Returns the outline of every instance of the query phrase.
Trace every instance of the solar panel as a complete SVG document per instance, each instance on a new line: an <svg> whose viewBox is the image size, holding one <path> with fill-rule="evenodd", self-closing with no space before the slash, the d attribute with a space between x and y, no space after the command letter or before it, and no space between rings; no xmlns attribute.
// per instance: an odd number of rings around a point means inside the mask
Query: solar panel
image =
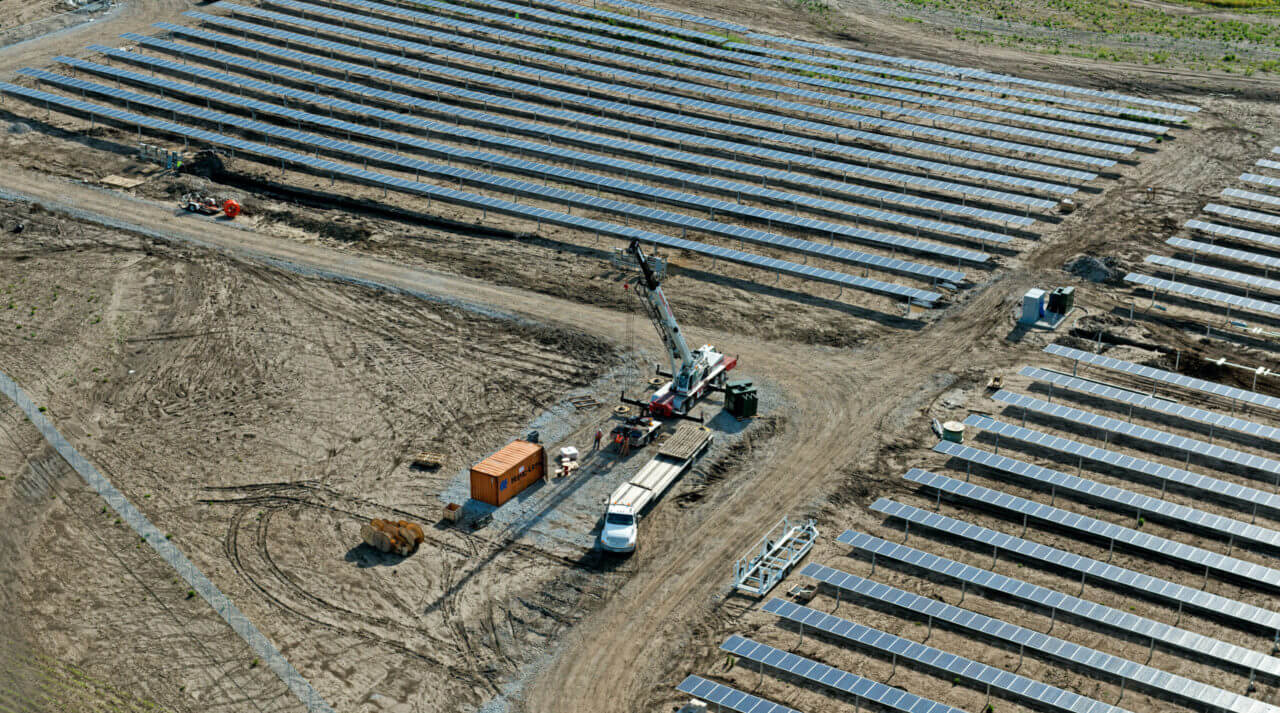
<svg viewBox="0 0 1280 713"><path fill-rule="evenodd" d="M1272 188L1280 188L1280 179L1249 173L1244 173L1239 178L1239 180L1249 183L1266 186ZM1263 167L1274 168L1276 166L1267 165Z"/></svg>
<svg viewBox="0 0 1280 713"><path fill-rule="evenodd" d="M38 70L23 69L19 72L46 82L107 95L122 101L133 102L200 120L229 125L335 153L349 155L406 170L448 176L504 192L646 219L657 223L706 232L861 265L908 272L915 276L943 279L963 274L931 267L739 227L665 211L466 170L433 164L213 111L196 108ZM794 216L611 179L586 172L551 167L505 156L455 148L399 134L225 94L206 89L206 96L259 112L282 116L296 122L314 124L351 135L363 135L394 144L398 149L407 146L427 154L488 167L499 166L513 172L546 177L561 181L707 210L742 215L811 230L823 225L835 228L824 235L858 233L847 237L870 241L882 236L885 244L911 249L933 245L916 241L909 246L903 239ZM495 142L508 141L494 136Z"/></svg>
<svg viewBox="0 0 1280 713"><path fill-rule="evenodd" d="M1231 599L1043 545L890 500L881 498L871 505L871 510L943 533L957 540L966 541L1009 553L1052 570L1065 571L1127 591L1206 615L1230 620L1239 628L1250 631L1262 630L1269 634L1280 633L1280 614Z"/></svg>
<svg viewBox="0 0 1280 713"><path fill-rule="evenodd" d="M1052 492L1067 494L1075 499L1131 515L1165 521L1178 529L1198 530L1234 542L1238 541L1273 550L1280 547L1280 532L1122 489L968 446L942 440L934 446L934 451L1011 476L1021 485L1031 484Z"/></svg>
<svg viewBox="0 0 1280 713"><path fill-rule="evenodd" d="M1256 203L1268 206L1273 206L1280 207L1280 197L1232 188L1223 189L1223 196Z"/></svg>
<svg viewBox="0 0 1280 713"><path fill-rule="evenodd" d="M1135 424L1077 409L1050 403L1028 396L1001 390L992 396L995 400L1036 413L1064 421L1100 430L1107 434L1124 436L1143 443L1159 451L1173 450L1233 464L1280 477L1280 461Z"/></svg>
<svg viewBox="0 0 1280 713"><path fill-rule="evenodd" d="M1265 159L1260 159L1255 162L1257 166L1274 170L1276 169L1280 169L1280 162L1277 162Z"/></svg>
<svg viewBox="0 0 1280 713"><path fill-rule="evenodd" d="M506 13L488 12L477 8L430 0L416 0L414 8L437 10L435 14L364 0L333 0L376 16L388 14L458 29L502 38L509 44L537 46L596 58L604 62L680 75L708 84L729 86L735 84L762 92L803 97L825 104L839 104L875 112L911 116L926 121L954 123L952 115L904 111L902 104L914 104L976 115L988 120L996 120L1100 137L1112 142L1148 144L1154 137L1088 125L1066 122L920 96L867 88L808 76L741 65L614 39L600 33L616 32L618 27L595 22L594 32L582 32L558 25L548 25L526 19L526 6L484 0L475 0L478 4L501 7ZM1008 123L996 123L994 131L1117 154L1133 153L1131 148L1053 135L1039 136L1024 129L1013 130ZM868 103L839 94L819 93L791 86L798 83L899 102L898 106ZM440 12L519 28L521 33L499 30L491 24L478 24L442 16ZM750 74L747 78L692 69L682 65ZM665 60L660 62L627 55L618 55L615 51L633 52ZM301 7L296 3L266 0L265 4L286 7ZM787 84L759 82L751 77L767 77ZM576 40L572 43L548 39L549 34ZM610 51L596 49L587 45L602 45Z"/></svg>
<svg viewBox="0 0 1280 713"><path fill-rule="evenodd" d="M1254 405L1280 410L1280 398L1266 395L1146 366L1140 365L1055 344L1051 344L1043 349L1046 353L1120 372L1177 386L1189 390L1217 396Z"/></svg>
<svg viewBox="0 0 1280 713"><path fill-rule="evenodd" d="M1186 122L1185 117L1083 100L1066 96L1040 93L987 83L973 82L942 75L904 70L889 66L865 64L835 57L796 52L770 47L730 42L723 46L748 51L757 55L757 61L771 60L774 65L792 65L803 71L831 72L827 67L842 67L901 78L914 82L958 87L978 92L989 92L1002 96L1016 97L1050 105L1070 106L1111 115L1130 116L1177 124ZM1121 123L1115 125L1138 129L1144 125L1137 122L1126 122L1120 118ZM824 65L815 69L810 66L796 65L796 61ZM1099 122L1111 117L1097 116ZM932 88L923 85L921 91Z"/></svg>
<svg viewBox="0 0 1280 713"><path fill-rule="evenodd" d="M531 0L531 4L536 4L555 8L569 12L597 17L610 21L642 27L660 34L670 34L694 38L717 45L725 41L725 37L691 30L655 22L644 18L608 11L595 6L589 7L561 0ZM748 28L721 21L689 15L685 18L666 14L677 12L668 10L644 6L625 0L607 3L615 6L633 8L644 7L647 12L677 19L697 18L689 20L737 33L748 31Z"/></svg>
<svg viewBox="0 0 1280 713"><path fill-rule="evenodd" d="M384 71L364 66L252 43L255 52L295 60L308 66L322 66L349 74L365 75L382 84L398 84L433 93L437 96L452 96L490 106L500 106L544 121L557 120L574 127L584 126L625 133L629 140L634 135L651 136L680 146L691 145L704 146L737 155L748 155L788 165L804 165L902 187L972 197L1031 209L1048 210L1057 205L1053 201L831 160L714 138L710 135L683 133L662 128L541 105ZM285 77L317 87L326 86L416 107L440 104L320 75L126 32L121 37L149 48L213 63L228 68L233 66L256 73ZM91 44L90 49L130 62L148 63L156 60L138 53ZM822 188L829 184L846 187L838 190L853 191L862 187L840 181L811 184ZM849 155L867 162L878 159L876 153L852 148L860 153ZM917 168L932 170L928 162L921 162ZM891 197L905 195L881 191ZM446 104L456 111L470 111ZM472 119L482 111L465 115ZM717 159L699 156L709 162Z"/></svg>
<svg viewBox="0 0 1280 713"><path fill-rule="evenodd" d="M1268 270L1280 268L1280 258L1273 257L1256 253L1174 237L1165 242L1174 247L1193 252L1255 265Z"/></svg>
<svg viewBox="0 0 1280 713"><path fill-rule="evenodd" d="M749 32L749 28L733 23L699 16L624 0L605 0L606 4L630 9L681 21L701 24L732 32ZM634 22L634 18L626 17L627 21ZM684 31L683 26L679 28L670 28Z"/></svg>
<svg viewBox="0 0 1280 713"><path fill-rule="evenodd" d="M1039 709L1072 713L1128 713L1123 709L969 659L781 599L773 598L764 605L762 610L811 629L815 629L834 639L902 659L953 680L962 679L972 684L986 687L1005 698L1027 702Z"/></svg>
<svg viewBox="0 0 1280 713"><path fill-rule="evenodd" d="M552 176L559 180L703 210L723 212L829 236L843 233L845 226L740 205L726 201L706 201L693 195L621 181L603 180L594 174L561 170L504 156L461 150L355 124L218 91L63 57L58 61L110 77L160 89L162 96L169 93L193 97L209 105L216 102L260 114L280 116L300 125L304 123L344 132L349 136L359 134L436 154L486 167L499 166L518 172ZM766 189L542 144L483 133L425 119L346 102L343 107L386 122L412 126L432 134L454 137L470 144L547 158L574 166L587 166L627 176L640 175L663 184L685 188L689 184L740 198L745 195L814 208L851 215L904 228L912 224L924 230L948 225L907 215L895 223L896 214ZM961 282L964 273L824 245L765 234L743 237L760 243L921 278ZM918 250L957 259L986 257L979 253L946 247L884 234L862 232L848 237L910 251ZM51 83L141 103L147 98L41 70L24 70L20 73ZM184 110L163 102L156 105L180 113ZM970 237L973 229L953 226ZM223 116L216 119L231 124L235 119ZM821 226L839 228L832 231L820 231Z"/></svg>
<svg viewBox="0 0 1280 713"><path fill-rule="evenodd" d="M362 57L379 64L400 65L469 83L474 82L552 101L582 106L602 112L613 112L645 118L657 124L691 126L711 134L746 137L762 141L773 141L807 148L816 156L817 151L859 159L869 169L871 160L959 177L967 180L1008 185L1024 190L1067 195L1074 193L1076 188L1026 178L860 148L789 134L600 99L506 79L496 75L487 75L400 57L297 35L285 33L321 48L331 45L346 54ZM415 77L384 71L377 66L367 67L281 47L168 23L155 23L155 27L173 34L186 36L216 46L226 46L241 51L251 51L257 56L266 55L289 58L305 66L322 66L415 86L423 81ZM858 167L829 160L830 167L846 166L852 174ZM557 110L548 106L548 114Z"/></svg>
<svg viewBox="0 0 1280 713"><path fill-rule="evenodd" d="M1174 270L1178 270L1219 280L1241 284L1261 290L1280 290L1280 280L1274 280L1249 274L1158 255L1151 255L1145 258L1145 262Z"/></svg>
<svg viewBox="0 0 1280 713"><path fill-rule="evenodd" d="M994 82L1017 84L1055 91L1063 94L1072 93L1122 101L1126 103L1189 112L1199 112L1198 107L1110 92L992 73L977 69L955 67L938 63L890 56L804 41L752 33L747 38L778 44L796 46L905 66L946 75L972 77ZM727 43L732 46L738 43Z"/></svg>
<svg viewBox="0 0 1280 713"><path fill-rule="evenodd" d="M1190 492L1197 497L1205 497L1224 502L1242 510L1256 514L1259 510L1270 511L1273 515L1280 514L1280 496L1245 486L1167 465L1067 439L971 413L963 422L967 426L997 434L1003 438L1009 438L1062 454L1076 457L1082 463L1086 460L1114 468L1131 475L1143 476L1159 485L1163 493L1170 484Z"/></svg>
<svg viewBox="0 0 1280 713"><path fill-rule="evenodd" d="M361 31L284 14L224 3L219 6L241 15L290 24L316 32L335 34L354 41L365 40L432 56L441 60L452 60L488 67L492 70L533 77L537 81L561 82L603 92L668 103L685 108L735 117L740 120L783 126L795 131L804 131L868 141L877 144L1029 171L1067 181L1090 181L1098 176L1094 173L934 144L901 137L847 128L774 113L758 111L604 81L592 80L579 75L539 69L531 65L504 61L484 56L396 39L382 34ZM913 136L918 134L1002 150L1062 160L1104 168L1114 165L1114 161L1051 149L909 124L865 117L862 122L886 127L899 124ZM319 47L352 55L366 55L370 52L351 45L189 10L184 15L208 24L287 42ZM465 46L526 57L537 62L548 62L585 71L602 71L615 77L643 81L645 76L607 68L593 69L596 65L433 31L443 42L452 37ZM441 65L384 53L371 53L384 55L388 62L442 72ZM731 96L739 93L698 85L689 85L690 90L746 102L752 95ZM840 112L808 107L807 112L834 118L841 116ZM773 109L786 109L789 102L766 100ZM675 80L660 82L656 79L651 83L668 87L686 84ZM426 35L429 31L418 29L416 33ZM797 103L796 109L810 106Z"/></svg>
<svg viewBox="0 0 1280 713"><path fill-rule="evenodd" d="M1196 220L1189 220L1184 227L1217 237L1227 237L1257 243L1274 247L1280 247L1280 237L1264 233L1242 229L1232 226L1227 226Z"/></svg>
<svg viewBox="0 0 1280 713"><path fill-rule="evenodd" d="M1038 368L1025 367L1018 373L1038 381L1052 384L1057 387L1089 394L1089 395L1122 403L1135 407L1166 414L1209 425L1213 428L1221 428L1265 439L1280 440L1280 428L1274 427L1179 403L1166 399L1158 398L1108 385Z"/></svg>
<svg viewBox="0 0 1280 713"><path fill-rule="evenodd" d="M805 279L872 291L888 290L887 294L929 304L940 295L916 289L706 244L597 220L399 178L203 130L8 83L0 83L0 92L66 110L83 112L92 116L225 147L287 163L321 174L482 210L491 210L523 219L552 224L625 240L638 240L652 245L687 251L726 261Z"/></svg>
<svg viewBox="0 0 1280 713"><path fill-rule="evenodd" d="M1238 220L1272 226L1280 226L1280 216L1211 203L1206 205L1202 210L1206 212L1224 216Z"/></svg>
<svg viewBox="0 0 1280 713"><path fill-rule="evenodd" d="M1099 604L1033 584L865 534L846 530L836 540L873 556L902 563L928 573L930 577L941 576L1022 602L1125 634L1159 643L1169 648L1208 659L1232 669L1256 672L1275 678L1280 678L1280 659L1128 612Z"/></svg>
<svg viewBox="0 0 1280 713"><path fill-rule="evenodd" d="M716 705L718 710L728 710L740 713L798 713L798 711L738 690L691 674L677 687L678 691L688 694L702 701Z"/></svg>
<svg viewBox="0 0 1280 713"><path fill-rule="evenodd" d="M1246 310L1267 314L1280 315L1280 304L1240 296L1220 291L1148 276L1140 273L1130 273L1125 276L1124 281L1136 284L1155 290L1164 290L1168 292L1212 302L1220 303Z"/></svg>
<svg viewBox="0 0 1280 713"><path fill-rule="evenodd" d="M792 675L813 684L880 705L892 711L903 713L962 713L966 712L909 693L901 689L888 686L734 634L721 645L721 650L747 661Z"/></svg>
<svg viewBox="0 0 1280 713"><path fill-rule="evenodd" d="M807 563L801 573L842 591L853 593L967 632L1016 646L1022 651L1034 652L1048 659L1066 662L1097 677L1111 680L1120 679L1157 695L1172 697L1193 706L1235 713L1275 713L1279 708L1218 688L1112 655L948 604L814 563Z"/></svg>
<svg viewBox="0 0 1280 713"><path fill-rule="evenodd" d="M1280 589L1280 571L1254 563L1141 532L973 484L918 469L912 469L903 477L909 481L969 501L1035 522L1064 529L1078 537L1091 536L1108 540L1112 545L1121 544L1150 557L1160 558L1206 572L1216 572L1253 585L1273 589Z"/></svg>

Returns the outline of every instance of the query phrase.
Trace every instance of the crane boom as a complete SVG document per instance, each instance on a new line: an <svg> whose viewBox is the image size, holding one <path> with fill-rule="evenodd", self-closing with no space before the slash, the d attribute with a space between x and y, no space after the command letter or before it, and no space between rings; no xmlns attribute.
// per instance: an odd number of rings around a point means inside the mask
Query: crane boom
<svg viewBox="0 0 1280 713"><path fill-rule="evenodd" d="M650 401L649 410L656 415L684 414L710 390L723 386L726 372L736 366L736 359L727 359L710 345L705 345L697 350L690 350L662 290L660 281L649 264L638 241L632 241L628 249L639 265L643 278L636 291L641 292L646 309L662 340L669 358L673 381L656 391Z"/></svg>

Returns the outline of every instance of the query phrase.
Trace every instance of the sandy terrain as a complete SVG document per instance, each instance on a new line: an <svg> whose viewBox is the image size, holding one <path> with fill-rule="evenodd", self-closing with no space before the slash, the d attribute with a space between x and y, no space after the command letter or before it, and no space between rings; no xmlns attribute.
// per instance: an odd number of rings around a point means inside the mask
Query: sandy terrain
<svg viewBox="0 0 1280 713"><path fill-rule="evenodd" d="M429 221L411 201L348 185L334 189L351 200L335 204L320 180L235 161L218 177L251 202L250 220L230 225L175 215L173 200L193 184L160 178L126 196L64 179L143 174L132 134L5 104L0 188L158 232L181 242L165 243L8 202L0 212L0 226L27 225L0 245L1 368L43 400L59 427L238 604L339 711L580 711L668 711L681 698L672 688L688 673L718 676L806 711L844 710L847 702L741 668L726 671L718 646L733 631L790 649L798 636L728 589L732 562L782 514L818 516L824 537L810 558L862 575L871 569L833 541L847 527L898 540L901 532L865 509L878 495L931 506L898 478L911 465L952 473L929 449L928 419L998 411L981 393L986 376L1041 362L1046 336L1013 328L1016 297L1032 285L1077 283L1085 310L1073 331L1262 363L1272 355L1264 344L1205 342L1182 330L1178 319L1204 318L1200 309L1139 310L1128 323L1129 290L1079 281L1060 267L1081 252L1136 264L1278 138L1275 105L1248 92L1272 85L1237 78L1208 87L1194 74L1025 58L1001 49L975 59L964 46L869 21L856 38L863 46L1196 102L1204 108L1193 124L1107 186L935 316L903 321L895 305L783 279L775 286L753 273L681 255L668 294L693 336L741 356L744 376L769 383L775 408L678 486L645 524L641 552L626 562L536 546L498 532L436 528L442 492L459 471L522 431L571 392L616 397L608 372L651 361L658 342L605 258L612 247L566 231L528 228L436 206ZM93 680L68 710L109 699L176 710L298 710L298 705L215 617L187 593L49 457L33 431L10 419L0 459L0 502L21 526L1 535L1 629L19 674L5 693L35 711L52 709L22 685L40 670ZM899 666L808 637L797 651L967 710L981 709L984 694ZM51 56L177 15L186 2L131 4L115 19L0 55L0 69L45 65ZM360 520L396 513L431 524L424 550L397 562L356 547ZM1020 673L1113 701L1119 688L1027 657ZM770 7L741 6L722 14L768 31L813 33L802 18ZM930 644L1012 669L1018 654L935 629ZM1157 649L1152 664L1239 691L1246 679ZM845 600L838 615L920 640L925 627ZM1061 621L1055 630L1067 638L1144 661L1145 647ZM879 567L879 580L954 603L955 588ZM1043 631L1045 617L970 594L965 605ZM1201 618L1183 617L1186 627L1264 651L1268 642ZM1171 622L1175 612L1090 587L1090 598ZM913 533L913 545L986 567L986 555ZM1069 580L1002 560L1000 572L1071 592ZM411 471L404 458L423 447L446 452L449 461L437 472ZM1012 533L1016 525L944 502L943 511ZM1032 538L1096 556L1101 550L1056 533L1032 532ZM1179 709L1130 690L1122 704L1134 711ZM406 291L400 294L322 278L326 270ZM1266 596L1214 581L1211 590L1263 604ZM1195 577L1166 565L1152 565L1158 575L1191 582ZM1149 564L1119 552L1117 563L1146 570ZM832 612L836 602L822 594L812 606ZM586 425L565 422L569 437L583 437ZM1272 701L1275 687L1264 683L1255 696ZM1152 523L1151 530L1177 539L1185 535ZM1038 497L990 478L987 485ZM1221 551L1224 543L1185 538Z"/></svg>

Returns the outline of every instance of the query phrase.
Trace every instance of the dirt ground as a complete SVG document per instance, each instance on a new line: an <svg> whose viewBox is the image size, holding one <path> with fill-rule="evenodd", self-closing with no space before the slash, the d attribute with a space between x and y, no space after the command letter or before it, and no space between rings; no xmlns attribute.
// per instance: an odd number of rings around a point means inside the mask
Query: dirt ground
<svg viewBox="0 0 1280 713"><path fill-rule="evenodd" d="M938 314L903 320L892 305L787 280L761 285L757 275L680 256L667 294L693 336L741 357L744 376L766 380L779 395L775 410L675 489L644 524L641 552L626 562L550 551L489 533L437 528L440 493L452 475L516 435L571 391L613 401L598 380L612 370L651 360L659 345L606 257L613 246L574 234L492 221L482 231L468 212L434 208L429 222L409 202L355 186L338 187L352 202L334 205L318 180L242 162L227 167L251 214L238 226L174 215L174 198L199 183L155 180L126 195L90 185L104 175L144 175L130 134L5 105L0 116L0 188L57 205L52 212L14 201L0 204L0 226L26 225L0 242L0 367L46 405L57 426L235 602L340 711L660 711L682 701L673 686L690 673L721 678L805 711L844 710L849 702L740 667L727 671L717 647L732 632L791 649L799 636L727 589L733 561L782 514L816 516L824 536L810 559L863 575L871 568L833 540L846 527L900 541L901 531L865 508L879 496L933 506L899 479L909 466L956 474L930 452L929 419L1000 410L982 394L987 376L1049 361L1037 353L1050 336L1013 327L1017 296L1032 285L1076 284L1084 311L1068 328L1076 338L1145 344L1124 358L1155 359L1157 346L1252 364L1270 363L1275 347L1248 338L1203 338L1183 327L1210 314L1180 303L1153 310L1122 286L1085 282L1061 269L1076 254L1109 256L1132 268L1279 139L1273 83L982 49L870 17L857 29L856 46L1196 103L1204 109L1185 130L1121 175ZM300 710L298 703L199 599L193 599L6 407L7 446L0 449L0 506L13 526L0 535L0 634L11 673L0 680L0 702L15 710L91 710L107 701L121 710ZM797 652L968 710L980 710L985 694L886 661L806 636ZM119 17L0 54L0 71L47 64L50 57L176 16L188 2L127 4ZM431 523L423 551L400 562L356 548L361 519L391 514ZM791 5L696 2L679 9L722 16L766 31L831 39ZM1095 697L1116 701L1119 687L1027 657L1018 672ZM1012 670L1018 654L935 629L930 644ZM1247 679L1157 649L1151 664L1238 691ZM925 627L845 600L838 615L920 640ZM1060 636L1143 661L1146 647L1059 621ZM955 588L880 567L876 579L955 603ZM1043 631L1044 617L969 593L966 606ZM1171 623L1176 612L1090 586L1087 597ZM1202 618L1183 616L1185 627L1265 651L1269 642ZM987 556L914 532L909 544L973 564L990 565ZM997 571L1065 591L1075 585L1058 575L999 561ZM171 235L174 244L66 217L71 210ZM1199 585L1195 575L1118 552L1117 563ZM444 451L449 461L437 472L410 470L405 458L420 448ZM945 502L941 511L1009 532L1011 523ZM1136 711L1181 709L1130 689L1121 706ZM1105 552L1053 532L1028 537L1105 558ZM1210 590L1266 606L1270 597L1212 580ZM1225 545L1152 524L1153 532L1223 551ZM1033 498L1039 495L980 477L979 482ZM1265 682L1253 696L1275 703L1275 687ZM357 276L364 285L325 279L327 272ZM832 612L835 600L821 594L812 606ZM1091 477L1135 490L1122 479L1095 472Z"/></svg>

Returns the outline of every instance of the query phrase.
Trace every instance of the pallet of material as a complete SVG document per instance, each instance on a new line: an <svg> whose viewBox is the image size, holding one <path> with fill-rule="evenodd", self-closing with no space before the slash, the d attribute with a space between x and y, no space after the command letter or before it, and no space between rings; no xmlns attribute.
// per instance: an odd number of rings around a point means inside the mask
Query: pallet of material
<svg viewBox="0 0 1280 713"><path fill-rule="evenodd" d="M662 445L659 454L679 460L687 460L701 451L712 436L710 430L702 426L689 423L684 423Z"/></svg>

